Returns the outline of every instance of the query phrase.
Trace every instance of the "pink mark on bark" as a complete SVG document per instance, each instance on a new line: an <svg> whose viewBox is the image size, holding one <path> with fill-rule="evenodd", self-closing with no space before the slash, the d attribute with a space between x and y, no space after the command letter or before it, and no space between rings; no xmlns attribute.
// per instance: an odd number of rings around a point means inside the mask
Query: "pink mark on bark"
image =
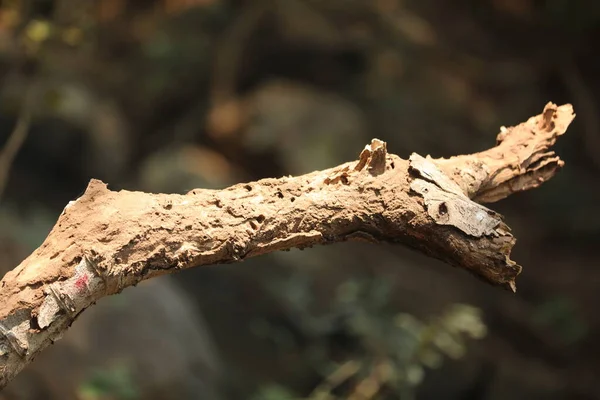
<svg viewBox="0 0 600 400"><path fill-rule="evenodd" d="M87 274L84 274L78 278L75 283L76 290L80 292L87 288L88 283L89 279Z"/></svg>

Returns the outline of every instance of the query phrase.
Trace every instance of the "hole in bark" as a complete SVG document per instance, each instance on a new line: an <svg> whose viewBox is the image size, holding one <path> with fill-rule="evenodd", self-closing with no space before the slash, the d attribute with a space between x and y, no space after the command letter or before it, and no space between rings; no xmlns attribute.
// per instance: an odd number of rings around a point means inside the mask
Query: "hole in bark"
<svg viewBox="0 0 600 400"><path fill-rule="evenodd" d="M390 166L393 170L395 168L395 164L396 163L392 162L391 161Z"/></svg>
<svg viewBox="0 0 600 400"><path fill-rule="evenodd" d="M340 180L344 185L348 185L349 181L346 175L342 175L340 178Z"/></svg>
<svg viewBox="0 0 600 400"><path fill-rule="evenodd" d="M446 203L444 202L440 204L439 207L438 211L440 215L446 215L448 213L448 209Z"/></svg>
<svg viewBox="0 0 600 400"><path fill-rule="evenodd" d="M39 325L38 321L37 316L33 316L31 319L30 323L30 327L33 329L37 330L41 330L42 329Z"/></svg>
<svg viewBox="0 0 600 400"><path fill-rule="evenodd" d="M279 190L276 194L278 198L279 197L281 199L283 199L284 196L282 192L280 191Z"/></svg>
<svg viewBox="0 0 600 400"><path fill-rule="evenodd" d="M248 191L252 191L252 187L249 185L245 185L244 188Z"/></svg>
<svg viewBox="0 0 600 400"><path fill-rule="evenodd" d="M290 201L293 202L295 201L295 197L291 197Z"/></svg>
<svg viewBox="0 0 600 400"><path fill-rule="evenodd" d="M249 223L251 227L253 230L257 230L258 229L258 225L254 222L256 221L250 220Z"/></svg>
<svg viewBox="0 0 600 400"><path fill-rule="evenodd" d="M163 206L164 208L164 209L168 210L172 209L172 204L170 203L168 203Z"/></svg>
<svg viewBox="0 0 600 400"><path fill-rule="evenodd" d="M264 222L265 218L265 216L261 214L262 215L260 215L255 219L260 223Z"/></svg>

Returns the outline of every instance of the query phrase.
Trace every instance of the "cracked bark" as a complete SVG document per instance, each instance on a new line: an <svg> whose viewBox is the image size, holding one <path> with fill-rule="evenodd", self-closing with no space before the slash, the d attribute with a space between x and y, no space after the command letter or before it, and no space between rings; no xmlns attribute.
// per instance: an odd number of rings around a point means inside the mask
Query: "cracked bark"
<svg viewBox="0 0 600 400"><path fill-rule="evenodd" d="M497 201L515 192L534 188L554 175L564 164L550 149L574 118L571 105L556 106L550 102L541 114L515 127L501 129L496 146L484 152L445 159L434 159L413 154L408 161L388 153L385 142L375 139L360 153L359 160L301 176L262 180L218 190L196 189L184 195L110 191L104 183L93 179L84 194L66 207L43 244L17 267L3 278L0 284L0 388L4 386L41 351L60 337L77 316L101 297L116 293L145 279L192 267L233 262L279 250L302 248L348 240L363 240L404 244L457 267L463 268L487 282L514 291L516 278L522 268L509 258L515 239L499 214L479 204Z"/></svg>

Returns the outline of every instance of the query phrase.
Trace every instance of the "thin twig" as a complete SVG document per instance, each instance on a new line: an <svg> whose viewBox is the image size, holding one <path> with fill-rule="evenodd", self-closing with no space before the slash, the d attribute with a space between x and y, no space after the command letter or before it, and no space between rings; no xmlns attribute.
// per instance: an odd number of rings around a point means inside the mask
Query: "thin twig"
<svg viewBox="0 0 600 400"><path fill-rule="evenodd" d="M0 154L0 202L7 183L10 170L15 158L25 141L28 134L33 112L33 89L30 87L25 95L17 120L15 127L9 137Z"/></svg>
<svg viewBox="0 0 600 400"><path fill-rule="evenodd" d="M371 373L357 384L353 392L348 398L348 400L366 400L374 398L389 378L388 367L387 369L388 364L381 362L372 367Z"/></svg>
<svg viewBox="0 0 600 400"><path fill-rule="evenodd" d="M356 374L360 369L360 363L354 360L350 360L340 366L312 391L308 398L310 399L321 398L325 395L329 395L333 389L340 385L348 379Z"/></svg>

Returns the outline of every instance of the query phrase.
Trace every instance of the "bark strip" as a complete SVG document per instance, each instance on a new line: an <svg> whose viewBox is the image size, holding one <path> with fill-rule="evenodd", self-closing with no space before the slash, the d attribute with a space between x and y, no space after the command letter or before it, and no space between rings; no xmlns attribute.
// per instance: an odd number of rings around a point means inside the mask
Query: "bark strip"
<svg viewBox="0 0 600 400"><path fill-rule="evenodd" d="M515 239L499 214L476 203L496 201L514 192L534 188L552 176L564 164L550 149L557 137L564 133L574 117L571 105L558 106L549 103L542 114L512 128L502 128L496 147L484 152L447 159L434 159L413 154L408 161L388 153L385 142L375 139L360 154L359 160L301 176L262 180L218 190L197 189L183 195L109 190L106 184L94 179L80 198L68 204L43 244L17 267L3 278L0 284L0 387L4 386L41 351L60 337L77 316L101 297L116 293L145 279L192 267L233 262L279 250L308 247L348 240L363 240L404 244L457 267L463 268L487 282L515 291L515 279L522 268L509 258Z"/></svg>

